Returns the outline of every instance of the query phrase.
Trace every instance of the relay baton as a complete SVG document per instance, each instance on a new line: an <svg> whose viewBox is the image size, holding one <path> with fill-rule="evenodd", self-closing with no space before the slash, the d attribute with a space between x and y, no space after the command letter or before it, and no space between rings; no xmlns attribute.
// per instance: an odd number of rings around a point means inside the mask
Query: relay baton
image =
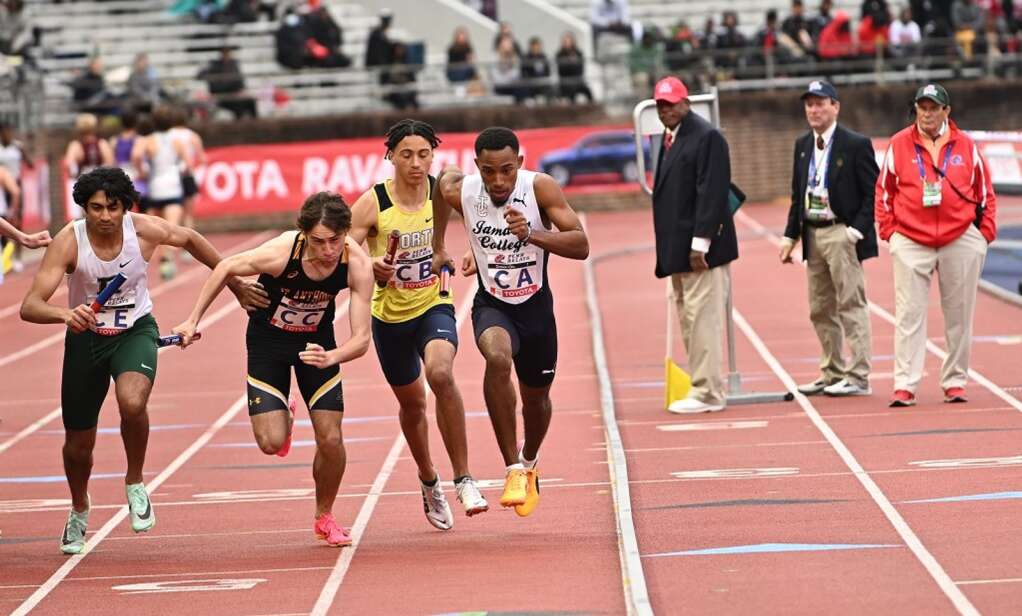
<svg viewBox="0 0 1022 616"><path fill-rule="evenodd" d="M181 334L172 334L170 335L162 336L158 338L158 347L163 347L182 344L183 338ZM193 342L202 338L201 332L196 332L192 338Z"/></svg>
<svg viewBox="0 0 1022 616"><path fill-rule="evenodd" d="M449 264L445 263L441 268L439 277L440 283L439 296L442 298L448 298L450 295L450 277L452 273L452 269Z"/></svg>
<svg viewBox="0 0 1022 616"><path fill-rule="evenodd" d="M398 247L400 242L400 231L396 229L393 229L388 236L386 252L382 261L388 265L393 265ZM377 285L380 287L384 287L387 285L387 281L377 281Z"/></svg>
<svg viewBox="0 0 1022 616"><path fill-rule="evenodd" d="M115 277L111 279L103 290L99 293L94 301L91 305L91 309L94 313L98 313L104 305L123 284L127 280L123 273L118 273Z"/></svg>

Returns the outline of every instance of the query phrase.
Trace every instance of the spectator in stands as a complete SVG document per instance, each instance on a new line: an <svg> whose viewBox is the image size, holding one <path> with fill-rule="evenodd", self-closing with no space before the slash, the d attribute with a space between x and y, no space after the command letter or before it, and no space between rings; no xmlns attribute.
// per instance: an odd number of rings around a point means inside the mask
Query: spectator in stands
<svg viewBox="0 0 1022 616"><path fill-rule="evenodd" d="M967 60L971 60L974 55L974 44L978 33L982 30L984 23L983 11L971 0L955 0L951 9L951 23L954 30L954 37L962 56Z"/></svg>
<svg viewBox="0 0 1022 616"><path fill-rule="evenodd" d="M24 4L22 0L8 0L0 4L0 54L19 56L24 55L28 48L37 44L38 32L34 32L23 12Z"/></svg>
<svg viewBox="0 0 1022 616"><path fill-rule="evenodd" d="M797 44L804 53L813 53L815 46L812 34L812 25L804 15L804 6L802 0L793 0L791 6L792 14L782 22L781 29L785 35Z"/></svg>
<svg viewBox="0 0 1022 616"><path fill-rule="evenodd" d="M306 42L310 39L302 18L290 6L286 11L275 34L276 61L282 66L293 69L300 69L304 67L307 50Z"/></svg>
<svg viewBox="0 0 1022 616"><path fill-rule="evenodd" d="M379 12L380 20L379 25L371 31L368 39L365 60L366 68L382 67L391 64L393 49L393 44L389 38L387 31L392 23L393 15L389 9L384 9Z"/></svg>
<svg viewBox="0 0 1022 616"><path fill-rule="evenodd" d="M497 19L497 0L463 0L464 3L471 8L479 12L490 19L496 21Z"/></svg>
<svg viewBox="0 0 1022 616"><path fill-rule="evenodd" d="M306 29L310 37L306 43L308 50L306 57L307 66L330 67L347 67L351 65L351 59L342 52L343 38L343 32L326 7L320 4L319 0L309 0L310 11L304 18Z"/></svg>
<svg viewBox="0 0 1022 616"><path fill-rule="evenodd" d="M93 113L98 115L117 114L120 107L120 101L106 88L102 62L98 57L94 57L89 62L87 69L75 77L71 83L72 93L72 98L75 108L80 111Z"/></svg>
<svg viewBox="0 0 1022 616"><path fill-rule="evenodd" d="M242 23L250 23L258 20L259 6L258 0L229 0L223 10L217 13L213 21L217 23L229 24Z"/></svg>
<svg viewBox="0 0 1022 616"><path fill-rule="evenodd" d="M605 33L613 33L627 38L630 42L641 40L641 26L634 24L630 18L629 8L627 0L592 0L590 23L592 27L594 48L598 50L599 37Z"/></svg>
<svg viewBox="0 0 1022 616"><path fill-rule="evenodd" d="M515 52L512 40L504 37L497 50L497 57L490 69L490 79L494 92L499 95L508 95L513 97L516 104L521 103L524 99L524 91L520 82L521 74L519 57Z"/></svg>
<svg viewBox="0 0 1022 616"><path fill-rule="evenodd" d="M560 47L556 53L555 60L557 66L560 96L566 98L573 103L578 95L582 95L590 104L593 100L593 95L585 81L584 75L585 71L584 56L578 47L574 34L570 32L566 32L562 35Z"/></svg>
<svg viewBox="0 0 1022 616"><path fill-rule="evenodd" d="M249 115L254 118L258 115L255 99L246 94L244 77L237 62L232 56L231 47L223 47L220 57L212 61L198 74L198 78L207 82L209 92L214 98L217 106L230 111L237 120Z"/></svg>
<svg viewBox="0 0 1022 616"><path fill-rule="evenodd" d="M912 18L912 12L910 7L904 7L901 12L898 19L892 23L889 32L890 48L893 55L900 57L908 57L917 55L922 38L920 27Z"/></svg>
<svg viewBox="0 0 1022 616"><path fill-rule="evenodd" d="M849 16L843 11L838 11L830 22L822 29L817 46L818 54L821 60L830 61L842 60L854 56L856 48L852 37Z"/></svg>
<svg viewBox="0 0 1022 616"><path fill-rule="evenodd" d="M143 52L136 55L126 85L126 95L128 99L128 106L140 110L149 111L158 104L161 94L160 83L155 70L149 63L147 54Z"/></svg>
<svg viewBox="0 0 1022 616"><path fill-rule="evenodd" d="M409 62L407 45L399 42L393 45L392 52L392 63L384 69L381 75L381 82L386 88L384 99L391 103L397 110L412 109L418 109L415 68Z"/></svg>
<svg viewBox="0 0 1022 616"><path fill-rule="evenodd" d="M533 36L529 41L528 52L522 60L521 67L523 82L528 97L532 98L543 97L548 103L553 93L551 81L552 72L550 62L543 49L541 39Z"/></svg>
<svg viewBox="0 0 1022 616"><path fill-rule="evenodd" d="M663 64L663 47L654 29L646 28L643 33L639 44L632 47L629 53L629 66L632 78L633 90L638 93L644 94L651 90L662 70Z"/></svg>
<svg viewBox="0 0 1022 616"><path fill-rule="evenodd" d="M721 27L716 34L716 49L729 51L718 56L717 64L723 67L732 68L739 68L744 50L748 45L746 38L738 28L738 17L735 11L728 10L723 13Z"/></svg>
<svg viewBox="0 0 1022 616"><path fill-rule="evenodd" d="M498 49L503 38L509 38L512 42L515 53L521 58L523 56L521 48L513 33L512 25L506 21L499 22L499 29L497 34L494 39L493 48L495 51Z"/></svg>
<svg viewBox="0 0 1022 616"><path fill-rule="evenodd" d="M446 74L449 82L457 88L464 88L464 84L476 80L478 76L476 71L474 53L470 42L467 28L460 26L455 29L452 42L447 50L447 61Z"/></svg>
<svg viewBox="0 0 1022 616"><path fill-rule="evenodd" d="M697 35L701 49L708 50L716 49L717 45L717 29L713 17L707 17L704 23L702 31Z"/></svg>
<svg viewBox="0 0 1022 616"><path fill-rule="evenodd" d="M804 55L802 48L781 29L776 9L768 9L765 24L756 35L756 46L761 54L756 58L756 62L766 66L768 58L777 64L786 64L795 58Z"/></svg>
<svg viewBox="0 0 1022 616"><path fill-rule="evenodd" d="M698 65L700 44L699 40L686 21L682 20L677 24L671 37L665 44L664 56L666 65L672 73L678 74L682 81L693 82L692 77L687 73Z"/></svg>
<svg viewBox="0 0 1022 616"><path fill-rule="evenodd" d="M884 54L889 38L889 24L890 20L886 3L881 0L867 0L863 5L863 15L858 28L858 51L861 56L871 57Z"/></svg>
<svg viewBox="0 0 1022 616"><path fill-rule="evenodd" d="M812 29L811 33L814 41L818 45L821 34L825 27L830 24L833 19L832 12L832 0L821 0L818 14L813 20L811 25Z"/></svg>

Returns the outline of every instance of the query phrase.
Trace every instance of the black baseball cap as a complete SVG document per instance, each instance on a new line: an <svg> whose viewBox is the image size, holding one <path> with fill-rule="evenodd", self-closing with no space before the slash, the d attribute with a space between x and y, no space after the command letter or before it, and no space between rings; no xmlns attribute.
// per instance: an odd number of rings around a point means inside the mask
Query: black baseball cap
<svg viewBox="0 0 1022 616"><path fill-rule="evenodd" d="M914 98L914 103L924 99L929 99L940 105L945 107L950 105L950 98L946 89L941 85L934 83L930 83L918 89Z"/></svg>
<svg viewBox="0 0 1022 616"><path fill-rule="evenodd" d="M808 84L807 90L799 97L804 100L808 96L815 96L839 100L837 91L833 84L823 80L814 80Z"/></svg>

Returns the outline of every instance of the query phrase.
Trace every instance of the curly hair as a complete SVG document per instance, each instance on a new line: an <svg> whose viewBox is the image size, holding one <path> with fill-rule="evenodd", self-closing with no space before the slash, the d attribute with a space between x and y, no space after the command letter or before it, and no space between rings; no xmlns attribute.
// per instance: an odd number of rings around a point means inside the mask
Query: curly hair
<svg viewBox="0 0 1022 616"><path fill-rule="evenodd" d="M328 192L317 192L307 198L303 204L297 219L297 225L300 230L306 233L310 232L317 224L322 224L329 229L335 232L347 232L351 226L351 211L343 198L340 194Z"/></svg>
<svg viewBox="0 0 1022 616"><path fill-rule="evenodd" d="M516 134L510 129L505 127L491 127L480 132L474 144L476 155L481 155L483 150L499 151L505 148L510 147L515 154L518 154L520 149L519 141Z"/></svg>
<svg viewBox="0 0 1022 616"><path fill-rule="evenodd" d="M123 170L117 167L99 167L80 176L74 184L72 196L75 203L84 208L86 207L90 199L99 191L103 191L109 201L120 203L127 210L139 202L140 197L132 182Z"/></svg>

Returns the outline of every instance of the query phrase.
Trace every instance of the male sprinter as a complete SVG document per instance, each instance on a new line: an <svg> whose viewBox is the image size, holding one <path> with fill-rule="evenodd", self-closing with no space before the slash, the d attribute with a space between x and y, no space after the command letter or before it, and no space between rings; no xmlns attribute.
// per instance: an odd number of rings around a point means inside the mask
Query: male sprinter
<svg viewBox="0 0 1022 616"><path fill-rule="evenodd" d="M575 212L566 201L558 184L548 175L520 169L523 161L516 134L508 128L490 127L479 134L475 142L476 163L481 175L465 176L457 167L449 167L440 174L434 199L435 231L433 242L433 271L446 264L452 266L443 242L451 208L462 214L478 270L479 288L473 304L472 319L477 345L486 361L483 393L507 472L501 506L514 506L517 515L528 516L539 502L537 462L540 447L549 426L552 410L549 392L554 376L557 356L557 339L552 294L546 279L549 253L572 259L586 259L589 252L588 239ZM519 380L525 438L521 451L516 446L516 394L511 379L512 360Z"/></svg>
<svg viewBox="0 0 1022 616"><path fill-rule="evenodd" d="M286 455L291 446L293 411L288 404L292 367L312 420L316 443L313 467L316 497L315 535L336 547L352 544L351 536L335 520L332 509L347 462L342 433L343 397L339 364L364 356L370 341L369 303L372 291L372 269L369 257L347 234L351 225L351 212L340 195L320 191L306 199L299 214L296 231L288 231L254 249L226 258L204 284L189 319L172 330L183 335L183 346L190 344L202 317L230 276L259 275L259 283L269 292L270 306L251 313L247 331L249 415L258 446L266 454ZM345 288L350 289L349 317L351 337L338 347L333 330L336 295Z"/></svg>
<svg viewBox="0 0 1022 616"><path fill-rule="evenodd" d="M73 187L73 200L84 209L84 218L65 225L47 248L40 267L20 309L22 320L39 324L64 323L68 328L64 353L61 398L65 439L62 458L72 497L72 507L61 538L61 552L74 555L83 551L90 506L87 489L92 467L98 415L113 377L121 419L121 433L127 457L126 490L133 531L146 533L157 521L141 478L150 428L146 405L156 376L158 327L153 316L147 280L147 264L158 245L182 247L211 269L220 262L220 255L210 243L195 231L170 224L159 218L127 212L140 198L127 175L120 168L100 167L80 176ZM230 280L231 287L245 308L269 305L258 290L237 279ZM127 280L96 314L90 307L98 294L120 272ZM68 278L69 309L48 303L66 274Z"/></svg>
<svg viewBox="0 0 1022 616"><path fill-rule="evenodd" d="M457 495L469 517L489 509L468 470L464 405L453 375L453 364L458 345L457 328L452 297L440 298L438 277L431 272L433 225L432 191L434 179L428 175L439 140L430 124L406 118L390 128L387 134L386 156L395 167L394 179L376 184L356 201L352 209L352 239L361 244L367 237L377 282L372 303L373 338L382 370L398 401L401 427L417 467L425 514L429 523L441 530L451 529L454 520L429 453L426 395L420 361L425 363L425 380L436 397L437 422L451 461ZM388 240L393 229L401 233L395 264L384 263Z"/></svg>

